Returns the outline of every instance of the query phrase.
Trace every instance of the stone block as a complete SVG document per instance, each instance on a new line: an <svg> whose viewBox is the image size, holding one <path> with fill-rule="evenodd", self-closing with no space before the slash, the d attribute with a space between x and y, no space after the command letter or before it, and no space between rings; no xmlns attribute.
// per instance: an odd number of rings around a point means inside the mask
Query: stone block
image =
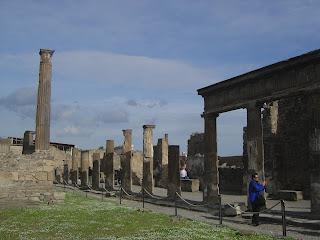
<svg viewBox="0 0 320 240"><path fill-rule="evenodd" d="M29 197L28 200L35 202L40 202L40 200L41 202L40 197Z"/></svg>
<svg viewBox="0 0 320 240"><path fill-rule="evenodd" d="M199 179L181 179L181 190L187 192L194 192L199 191L199 186L200 184Z"/></svg>
<svg viewBox="0 0 320 240"><path fill-rule="evenodd" d="M47 172L47 180L51 182L53 181L54 177L53 175L55 174L52 172Z"/></svg>
<svg viewBox="0 0 320 240"><path fill-rule="evenodd" d="M48 177L48 176L47 172L41 171L43 172L36 172L35 177L36 180L42 181L46 181Z"/></svg>
<svg viewBox="0 0 320 240"><path fill-rule="evenodd" d="M303 198L303 196L302 191L286 190L280 190L279 189L278 194L279 199L281 199L289 201L295 201L302 200Z"/></svg>
<svg viewBox="0 0 320 240"><path fill-rule="evenodd" d="M64 200L65 198L65 192L54 192L53 195L54 200Z"/></svg>

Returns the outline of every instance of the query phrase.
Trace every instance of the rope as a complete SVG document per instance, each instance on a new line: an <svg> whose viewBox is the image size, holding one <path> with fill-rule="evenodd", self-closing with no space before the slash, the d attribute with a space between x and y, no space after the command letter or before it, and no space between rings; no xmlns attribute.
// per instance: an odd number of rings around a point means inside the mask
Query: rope
<svg viewBox="0 0 320 240"><path fill-rule="evenodd" d="M128 196L132 198L136 197L128 193L121 187L121 190Z"/></svg>
<svg viewBox="0 0 320 240"><path fill-rule="evenodd" d="M177 191L176 194L182 201L191 206L196 207L207 206L210 204L193 204L184 199Z"/></svg>
<svg viewBox="0 0 320 240"><path fill-rule="evenodd" d="M255 212L249 212L240 210L240 213L243 214L257 214L266 212L272 209L281 203L280 200L279 202L272 206L272 207L265 209L261 211ZM231 205L232 204L227 203L228 206L238 211L239 209L236 208Z"/></svg>
<svg viewBox="0 0 320 240"><path fill-rule="evenodd" d="M161 198L163 197L159 197L154 195L149 192L144 188L143 189L150 197L160 200L162 200L167 199L165 197Z"/></svg>

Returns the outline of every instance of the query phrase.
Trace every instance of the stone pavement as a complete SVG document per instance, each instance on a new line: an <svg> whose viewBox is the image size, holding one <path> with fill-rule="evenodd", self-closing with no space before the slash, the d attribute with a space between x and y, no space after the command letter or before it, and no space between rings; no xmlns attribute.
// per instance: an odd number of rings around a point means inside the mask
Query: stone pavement
<svg viewBox="0 0 320 240"><path fill-rule="evenodd" d="M297 239L320 239L320 219L313 218L310 214L310 201L299 201L295 202L286 202L287 224L287 236ZM244 233L251 233L266 234L281 237L282 235L281 216L280 207L276 207L275 210L270 213L260 214L261 218L260 219L261 224L257 227L250 225L251 220L250 217L243 217L239 216L235 217L223 217L223 225L230 227ZM219 227L219 217L211 212L202 212L178 208L178 215L185 218L206 222L214 226ZM154 204L149 202L145 202L145 210L149 210L155 212L162 213L170 215L174 215L175 211L174 207L170 207L161 205ZM241 202L245 202L246 196L236 195L223 195L222 200L223 204L228 203ZM142 205L141 201L135 201L127 199L122 199L122 205L142 209ZM192 200L202 200L202 193L200 192L191 193L183 192L182 196L187 199ZM159 196L166 196L166 189L155 188L154 193ZM269 207L278 201L275 200L267 200L267 207ZM88 196L101 199L101 195L89 193ZM133 186L133 192L139 192L141 188L140 186ZM112 197L107 199L115 202L119 202L119 198Z"/></svg>

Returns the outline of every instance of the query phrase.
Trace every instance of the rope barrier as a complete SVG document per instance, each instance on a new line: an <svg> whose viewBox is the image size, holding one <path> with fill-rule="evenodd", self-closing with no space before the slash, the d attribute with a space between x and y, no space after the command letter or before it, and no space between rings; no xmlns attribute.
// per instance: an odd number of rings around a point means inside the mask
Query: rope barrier
<svg viewBox="0 0 320 240"><path fill-rule="evenodd" d="M165 197L159 197L154 195L149 192L144 188L143 189L149 196L158 200L163 200L167 198Z"/></svg>
<svg viewBox="0 0 320 240"><path fill-rule="evenodd" d="M177 191L176 194L182 201L191 206L196 207L202 207L210 205L208 203L206 204L193 204L189 202L185 199L184 199Z"/></svg>
<svg viewBox="0 0 320 240"><path fill-rule="evenodd" d="M272 207L265 209L261 211L256 212L252 212L244 211L240 210L240 213L243 214L258 214L263 213L269 211L281 203L281 201L279 201L279 202L272 206ZM238 211L239 209L236 208L231 205L232 204L227 203L228 206Z"/></svg>
<svg viewBox="0 0 320 240"><path fill-rule="evenodd" d="M122 192L123 192L129 197L132 199L136 197L135 196L130 194L127 192L121 187Z"/></svg>

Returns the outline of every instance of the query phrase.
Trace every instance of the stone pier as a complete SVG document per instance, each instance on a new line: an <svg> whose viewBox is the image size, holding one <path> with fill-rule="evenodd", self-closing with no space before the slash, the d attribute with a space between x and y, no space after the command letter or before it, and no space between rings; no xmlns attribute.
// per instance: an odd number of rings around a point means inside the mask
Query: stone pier
<svg viewBox="0 0 320 240"><path fill-rule="evenodd" d="M159 138L156 147L155 145L154 160L154 166L153 166L155 174L154 178L155 180L155 186L167 188L168 166L168 133L167 135L166 133L164 138Z"/></svg>
<svg viewBox="0 0 320 240"><path fill-rule="evenodd" d="M100 186L100 154L99 152L97 153L93 153L93 163L92 180L92 188L98 190L99 190Z"/></svg>
<svg viewBox="0 0 320 240"><path fill-rule="evenodd" d="M113 190L114 188L114 141L112 140L107 140L106 143L106 152L104 161L104 165L105 183L105 187L109 190Z"/></svg>
<svg viewBox="0 0 320 240"><path fill-rule="evenodd" d="M50 102L51 96L51 87L52 69L52 65L51 58L54 52L53 50L45 49L40 49L40 60L39 81L37 102L36 125L36 130L35 149L36 151L43 150L49 150L50 140L50 116L51 106Z"/></svg>
<svg viewBox="0 0 320 240"><path fill-rule="evenodd" d="M23 147L22 154L32 154L35 150L35 146L33 141L33 137L35 133L34 131L25 131L23 141Z"/></svg>
<svg viewBox="0 0 320 240"><path fill-rule="evenodd" d="M310 153L309 157L310 157L309 163L311 171L310 174L310 181L311 209L311 213L316 216L320 216L320 94L318 93L312 95L310 100L311 104L312 117L310 125L309 136L309 143Z"/></svg>
<svg viewBox="0 0 320 240"><path fill-rule="evenodd" d="M261 180L264 180L264 158L263 139L263 135L261 115L261 107L254 103L250 103L247 107L247 133L246 131L247 139L247 158L248 163L247 172L247 178L244 184L245 186L249 182L253 173L257 172Z"/></svg>
<svg viewBox="0 0 320 240"><path fill-rule="evenodd" d="M143 173L142 188L146 189L149 193L153 193L153 130L155 127L155 125L143 125Z"/></svg>
<svg viewBox="0 0 320 240"><path fill-rule="evenodd" d="M180 173L180 162L179 158L180 154L179 145L169 145L168 150L168 175L167 194L168 198L173 199L175 198L175 192L177 192L181 194Z"/></svg>
<svg viewBox="0 0 320 240"><path fill-rule="evenodd" d="M81 187L87 187L89 183L89 151L87 150L85 151L81 151Z"/></svg>
<svg viewBox="0 0 320 240"><path fill-rule="evenodd" d="M132 129L125 129L127 130L122 130L123 132L124 138L123 149L123 153L121 154L121 158L122 186L123 187L125 191L131 191L132 189Z"/></svg>
<svg viewBox="0 0 320 240"><path fill-rule="evenodd" d="M213 113L211 114L205 114L204 117L205 126L204 137L205 144L204 165L204 183L203 200L208 203L213 204L218 203L218 199L219 189L218 185L219 183L218 164L217 145L217 139L216 120L219 114Z"/></svg>
<svg viewBox="0 0 320 240"><path fill-rule="evenodd" d="M72 184L76 185L79 178L79 164L81 160L81 151L78 149L74 148L72 152L72 161L71 178Z"/></svg>

